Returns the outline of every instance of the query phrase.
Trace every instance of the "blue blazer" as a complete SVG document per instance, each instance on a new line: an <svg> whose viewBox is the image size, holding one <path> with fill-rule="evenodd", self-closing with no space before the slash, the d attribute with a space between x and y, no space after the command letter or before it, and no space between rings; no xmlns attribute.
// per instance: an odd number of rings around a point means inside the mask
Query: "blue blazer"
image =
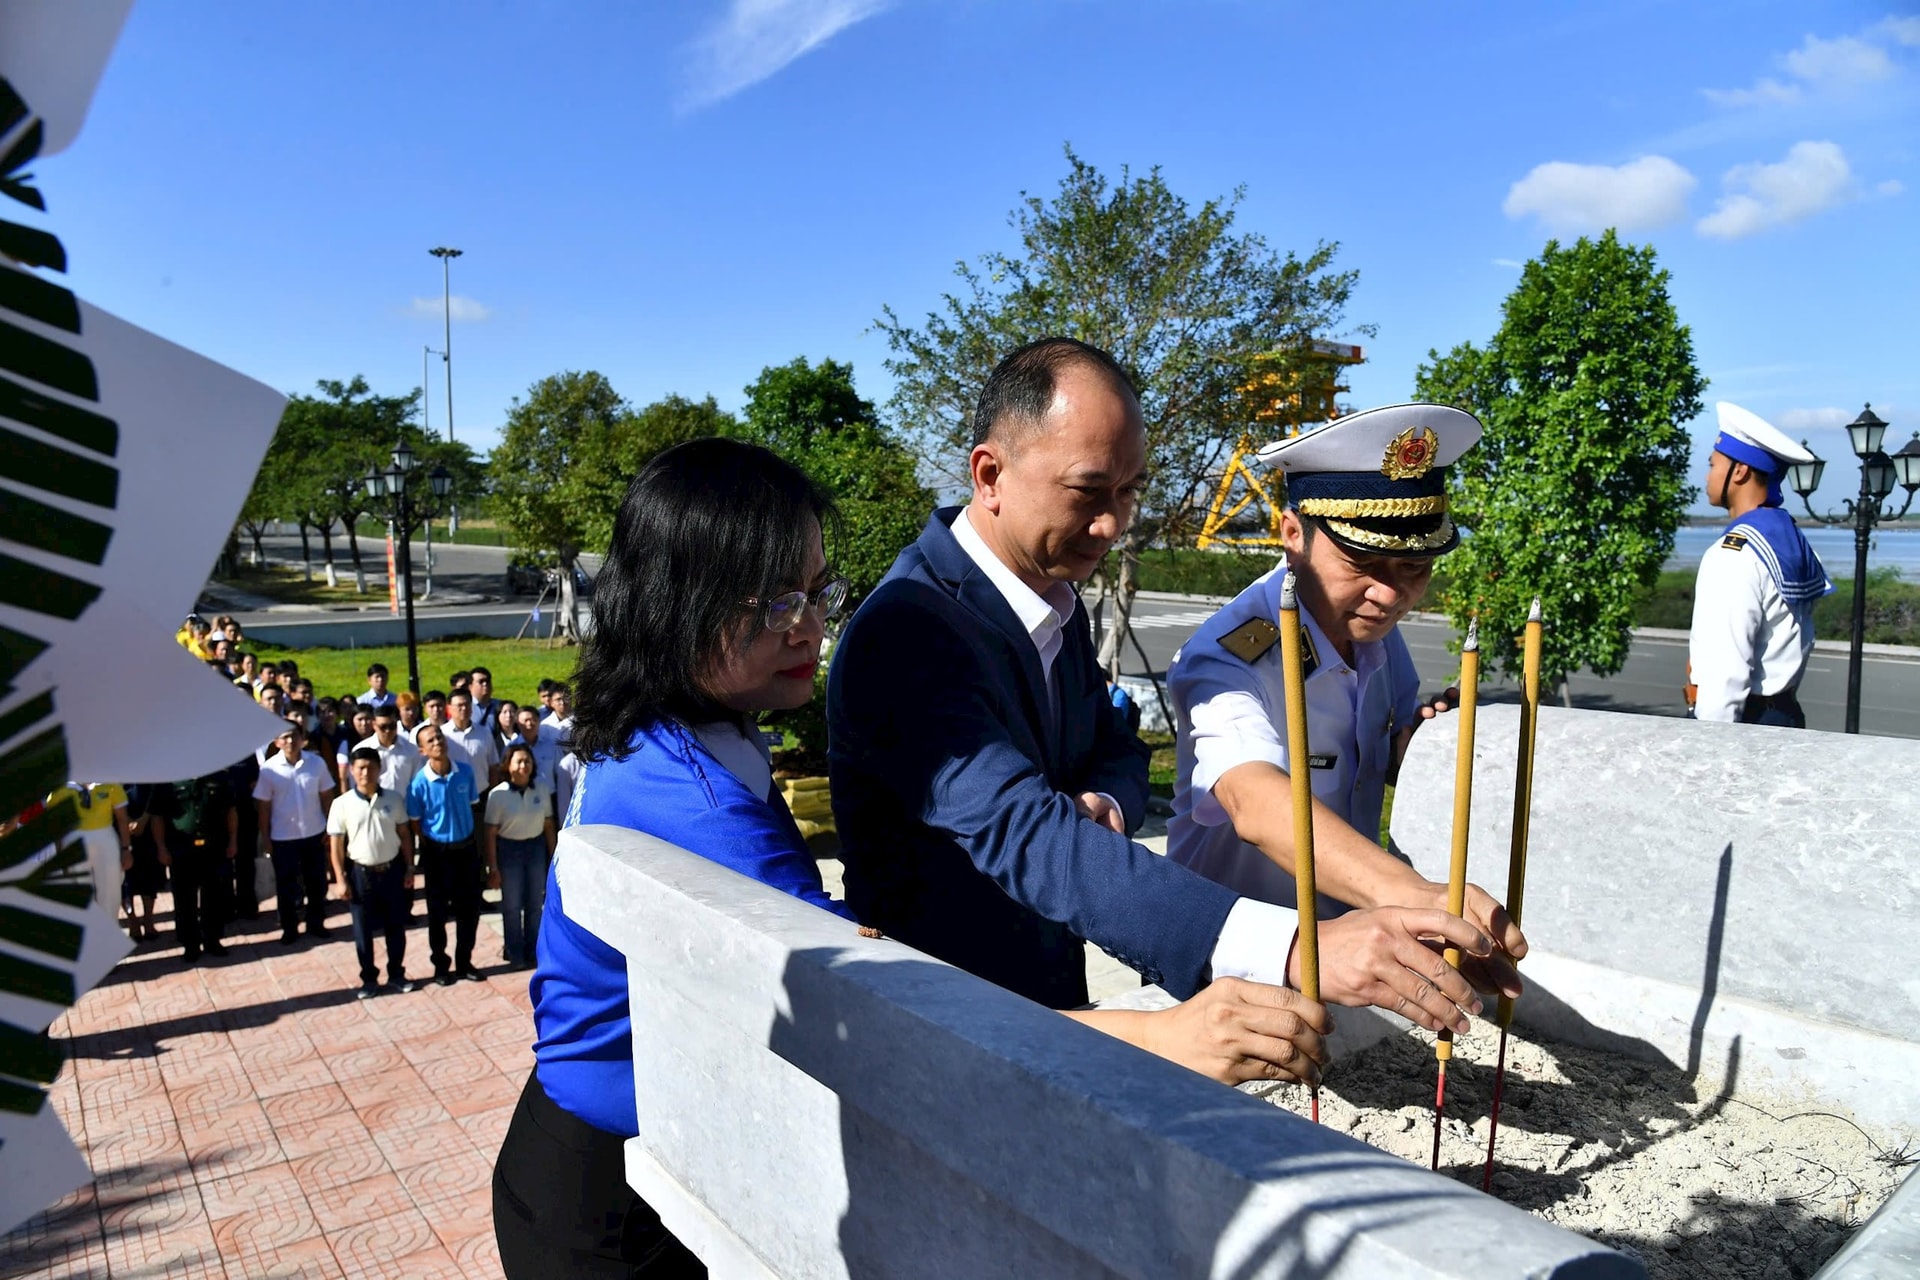
<svg viewBox="0 0 1920 1280"><path fill-rule="evenodd" d="M1131 831L1145 818L1148 749L1118 720L1096 662L1084 608L1076 606L1054 669L1058 719L1047 715L1045 679L1034 646L1004 598L955 540L950 528L961 508L940 509L848 624L834 651L828 682L829 751L832 803L843 848L847 902L862 923L1052 1008L1086 1003L1084 938L1183 998L1205 985L1216 938L1237 895L1076 814L1072 796L1084 791L1108 792L1120 803Z"/></svg>

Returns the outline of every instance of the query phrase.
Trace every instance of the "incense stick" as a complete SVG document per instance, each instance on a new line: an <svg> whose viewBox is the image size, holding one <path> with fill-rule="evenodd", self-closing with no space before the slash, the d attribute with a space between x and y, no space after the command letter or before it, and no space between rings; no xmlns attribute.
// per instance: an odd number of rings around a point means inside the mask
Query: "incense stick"
<svg viewBox="0 0 1920 1280"><path fill-rule="evenodd" d="M1471 799L1479 669L1478 618L1471 620L1463 645L1461 657L1459 719L1450 868L1448 887L1448 912L1458 918L1464 910L1470 830ZM1453 1031L1444 1027L1439 1031L1435 1046L1438 1069L1435 1100L1431 1168L1438 1170L1448 1063L1453 1053ZM1445 948L1445 961L1457 971L1463 957L1458 947Z"/></svg>
<svg viewBox="0 0 1920 1280"><path fill-rule="evenodd" d="M1541 602L1536 596L1529 612L1523 639L1523 677L1512 835L1506 909L1516 929L1521 923L1530 822L1535 746L1537 731L1543 622ZM1488 1148L1483 1173L1483 1191L1490 1191L1501 1100L1503 1094L1508 1036L1513 1016L1514 1000L1502 993L1497 1011L1500 1033L1495 1080L1491 1108Z"/></svg>
<svg viewBox="0 0 1920 1280"><path fill-rule="evenodd" d="M1286 706L1288 761L1294 824L1296 894L1302 995L1317 1003L1320 999L1319 963L1310 758L1305 698L1302 635L1294 571L1290 567L1283 582L1278 618L1282 651L1284 697ZM1319 1086L1312 1087L1312 1119L1319 1123Z"/></svg>

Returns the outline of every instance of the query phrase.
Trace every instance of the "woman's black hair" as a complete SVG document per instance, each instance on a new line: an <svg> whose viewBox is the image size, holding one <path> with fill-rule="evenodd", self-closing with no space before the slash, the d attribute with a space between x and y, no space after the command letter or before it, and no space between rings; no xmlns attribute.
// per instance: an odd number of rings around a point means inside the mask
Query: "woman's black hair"
<svg viewBox="0 0 1920 1280"><path fill-rule="evenodd" d="M657 455L630 483L617 516L610 548L593 590L593 630L583 646L575 678L573 748L582 760L626 757L634 733L668 715L698 722L732 717L704 691L703 678L725 645L746 636L757 615L741 606L747 598L763 599L813 585L802 581L815 528L832 525L836 512L830 498L799 469L765 448L734 440L707 438L680 444Z"/></svg>

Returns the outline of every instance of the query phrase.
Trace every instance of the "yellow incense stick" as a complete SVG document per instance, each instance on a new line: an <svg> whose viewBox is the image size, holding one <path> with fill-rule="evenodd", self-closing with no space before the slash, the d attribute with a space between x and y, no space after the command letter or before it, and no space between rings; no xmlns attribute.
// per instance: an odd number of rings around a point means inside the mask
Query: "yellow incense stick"
<svg viewBox="0 0 1920 1280"><path fill-rule="evenodd" d="M1543 623L1541 601L1535 597L1528 616L1523 639L1523 681L1506 910L1516 928L1521 926L1529 835L1537 723L1539 710ZM1513 999L1503 994L1499 999L1497 1018L1503 1031L1510 1026L1513 1014Z"/></svg>
<svg viewBox="0 0 1920 1280"><path fill-rule="evenodd" d="M1477 622L1476 618L1470 622L1461 655L1459 719L1450 868L1447 907L1449 913L1457 917L1463 915L1470 839L1470 823L1479 664ZM1450 1029L1442 1029L1436 1042L1436 1056L1444 1066L1451 1056L1453 1033ZM1449 946L1445 951L1446 962L1457 970L1463 960L1459 948Z"/></svg>
<svg viewBox="0 0 1920 1280"><path fill-rule="evenodd" d="M1294 573L1290 568L1283 583L1278 618L1282 650L1284 695L1286 704L1288 758L1294 826L1296 889L1302 993L1318 1003L1320 995L1310 756L1307 725L1302 636Z"/></svg>

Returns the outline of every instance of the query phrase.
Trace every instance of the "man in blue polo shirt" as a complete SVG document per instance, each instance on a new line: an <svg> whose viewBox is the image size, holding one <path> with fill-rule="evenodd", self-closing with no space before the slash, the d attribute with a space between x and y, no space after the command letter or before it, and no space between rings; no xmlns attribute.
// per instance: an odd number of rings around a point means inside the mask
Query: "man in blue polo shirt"
<svg viewBox="0 0 1920 1280"><path fill-rule="evenodd" d="M497 884L497 874L491 867L484 871L475 838L474 807L480 796L471 767L451 758L444 732L437 726L421 724L417 744L425 761L408 786L407 815L417 826L420 868L424 872L429 944L437 984L450 986L457 977L477 981L482 978L472 961L484 883L491 879ZM446 923L451 914L455 928L455 948L450 962L446 947Z"/></svg>

